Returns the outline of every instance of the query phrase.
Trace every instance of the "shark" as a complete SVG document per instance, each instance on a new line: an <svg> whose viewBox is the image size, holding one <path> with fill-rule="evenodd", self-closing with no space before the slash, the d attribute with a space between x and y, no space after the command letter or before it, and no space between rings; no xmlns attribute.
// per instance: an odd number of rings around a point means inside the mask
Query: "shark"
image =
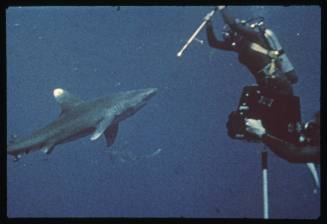
<svg viewBox="0 0 327 224"><path fill-rule="evenodd" d="M157 88L150 88L118 92L112 95L89 101L85 101L65 90L61 88L55 88L52 93L55 99L60 105L61 111L58 118L44 127L24 137L17 137L8 143L7 150L7 154L15 157L13 158L17 161L25 154L40 150L46 154L50 154L54 149L56 145L65 143L90 135L90 140L94 141L104 136L106 140L107 147L110 147L115 141L118 131L120 122L135 114L139 110L146 105L149 100L157 93Z"/></svg>

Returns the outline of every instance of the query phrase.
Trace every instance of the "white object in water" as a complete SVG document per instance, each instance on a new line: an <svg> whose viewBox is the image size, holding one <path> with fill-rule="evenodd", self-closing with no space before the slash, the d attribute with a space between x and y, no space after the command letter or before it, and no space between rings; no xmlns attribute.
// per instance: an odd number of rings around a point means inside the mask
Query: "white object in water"
<svg viewBox="0 0 327 224"><path fill-rule="evenodd" d="M306 164L311 173L314 180L315 184L318 189L320 188L320 182L317 170L314 164L315 163L308 163Z"/></svg>

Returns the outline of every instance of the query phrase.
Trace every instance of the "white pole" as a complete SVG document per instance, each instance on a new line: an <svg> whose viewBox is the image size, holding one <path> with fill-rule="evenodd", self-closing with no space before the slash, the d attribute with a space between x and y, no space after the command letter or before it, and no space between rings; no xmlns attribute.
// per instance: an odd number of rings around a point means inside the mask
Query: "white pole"
<svg viewBox="0 0 327 224"><path fill-rule="evenodd" d="M263 192L263 215L264 219L269 219L269 208L268 191L268 175L267 158L267 151L265 151L261 153L262 170L262 174Z"/></svg>
<svg viewBox="0 0 327 224"><path fill-rule="evenodd" d="M177 54L177 57L181 57L183 53L195 38L202 29L211 18L214 14L217 9L217 6L216 8L206 15L205 19L204 20L197 29L191 36L186 43Z"/></svg>

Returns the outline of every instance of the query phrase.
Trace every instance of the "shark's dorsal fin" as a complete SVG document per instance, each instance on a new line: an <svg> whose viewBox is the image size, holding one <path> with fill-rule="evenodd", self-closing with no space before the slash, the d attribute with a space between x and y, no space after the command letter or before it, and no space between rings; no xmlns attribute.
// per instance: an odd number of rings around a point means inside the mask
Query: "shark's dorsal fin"
<svg viewBox="0 0 327 224"><path fill-rule="evenodd" d="M61 107L61 111L60 115L61 115L70 110L74 107L83 102L81 99L75 96L74 96L67 91L60 88L57 88L53 90L53 94L56 100L60 105Z"/></svg>

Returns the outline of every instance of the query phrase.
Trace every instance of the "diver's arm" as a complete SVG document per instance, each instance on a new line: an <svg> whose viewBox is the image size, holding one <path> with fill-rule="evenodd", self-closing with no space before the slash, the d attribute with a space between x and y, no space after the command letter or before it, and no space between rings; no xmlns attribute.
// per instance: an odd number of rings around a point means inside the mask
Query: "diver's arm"
<svg viewBox="0 0 327 224"><path fill-rule="evenodd" d="M211 47L220 49L225 50L232 50L229 44L228 44L223 41L219 41L216 37L214 33L213 28L211 21L208 21L206 28L206 30L208 42Z"/></svg>
<svg viewBox="0 0 327 224"><path fill-rule="evenodd" d="M230 26L231 29L234 30L247 38L252 40L257 38L258 34L256 31L250 28L240 24L236 22L234 17L231 15L227 9L227 7L225 7L221 9L220 10L225 23Z"/></svg>
<svg viewBox="0 0 327 224"><path fill-rule="evenodd" d="M246 130L250 133L254 134L260 138L264 144L268 146L272 151L282 158L290 162L295 163L306 163L311 162L320 163L320 146L312 146L308 145L304 146L298 146L291 143L278 138L268 133L262 124L261 120L246 118L245 120Z"/></svg>
<svg viewBox="0 0 327 224"><path fill-rule="evenodd" d="M263 134L261 140L262 138L263 143L269 147L272 151L282 158L287 160L288 162L295 163L307 163L309 162L320 163L320 147L316 146L297 146L291 143L282 140L278 138L267 133L265 133L266 134Z"/></svg>

